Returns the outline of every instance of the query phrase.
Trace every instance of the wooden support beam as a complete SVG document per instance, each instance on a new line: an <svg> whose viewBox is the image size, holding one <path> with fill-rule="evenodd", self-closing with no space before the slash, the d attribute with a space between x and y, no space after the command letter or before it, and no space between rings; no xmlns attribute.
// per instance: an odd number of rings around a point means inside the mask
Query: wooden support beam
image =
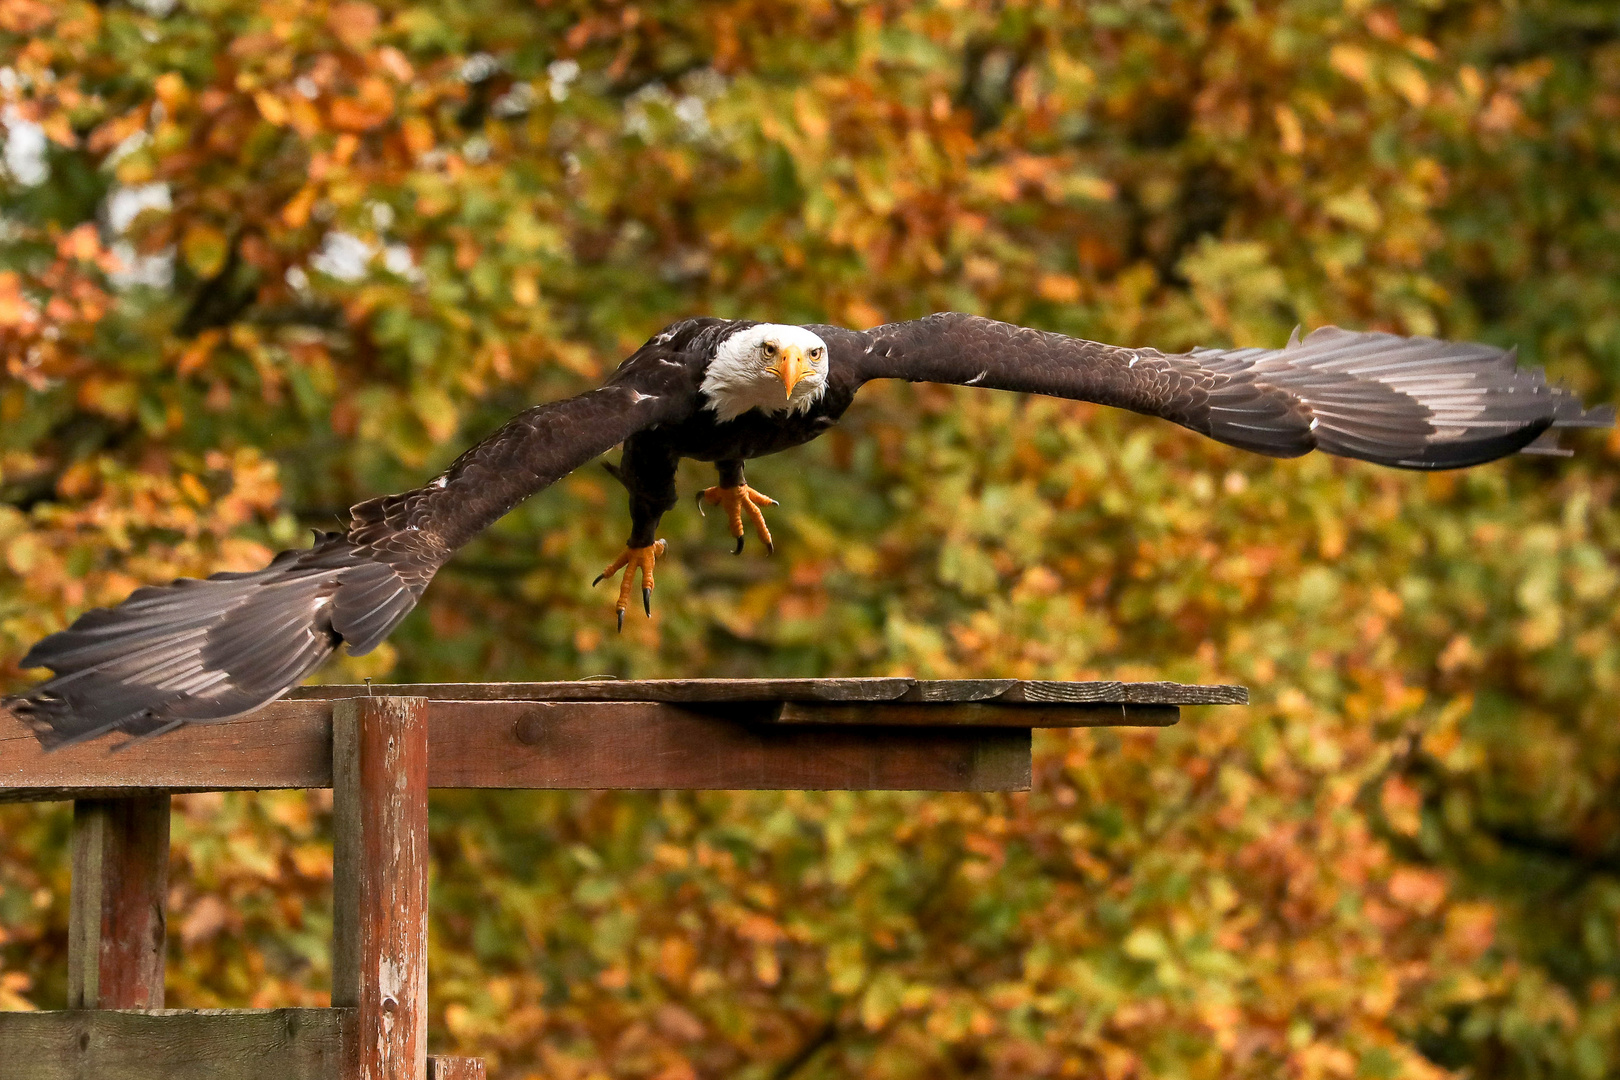
<svg viewBox="0 0 1620 1080"><path fill-rule="evenodd" d="M1180 709L1175 705L1101 704L1079 704L1058 706L1026 705L1017 708L978 703L939 704L902 702L805 705L798 702L784 702L773 719L780 724L931 727L939 726L940 713L947 712L955 725L1012 728L1121 727L1171 727L1179 721Z"/></svg>
<svg viewBox="0 0 1620 1080"><path fill-rule="evenodd" d="M434 707L432 786L449 788L570 789L686 789L1023 790L1030 779L1030 737L1028 729L866 727L739 722L738 718L716 718L687 708L649 703L441 702Z"/></svg>
<svg viewBox="0 0 1620 1080"><path fill-rule="evenodd" d="M428 1059L428 1067L427 1080L486 1080L486 1071L484 1061L478 1058L435 1056Z"/></svg>
<svg viewBox="0 0 1620 1080"><path fill-rule="evenodd" d="M159 1009L163 1007L166 940L166 907L170 846L170 799L166 794L133 798L84 800L75 803L74 816L68 962L68 1005L74 1009Z"/></svg>
<svg viewBox="0 0 1620 1080"><path fill-rule="evenodd" d="M354 1075L356 1014L354 1009L283 1009L279 1010L209 1010L0 1012L0 1075L7 1080L346 1080Z"/></svg>
<svg viewBox="0 0 1620 1080"><path fill-rule="evenodd" d="M428 731L426 701L414 698L354 698L336 703L333 718L334 827L334 896L333 1005L357 1008L358 1080L423 1080L426 1074L428 864Z"/></svg>
<svg viewBox="0 0 1620 1080"><path fill-rule="evenodd" d="M1029 784L1028 723L1046 714L1028 705L1007 708L1023 721L1000 731L979 726L981 713L962 713L969 705L930 704L929 728L817 723L812 710L854 706L799 704L795 725L773 723L781 703L727 705L735 714L724 718L706 712L723 706L633 702L436 701L429 702L430 786L494 788L1019 790ZM97 741L45 753L21 722L0 710L0 800L43 800L170 791L332 787L332 701L280 701L239 720L195 725L109 753L109 742Z"/></svg>

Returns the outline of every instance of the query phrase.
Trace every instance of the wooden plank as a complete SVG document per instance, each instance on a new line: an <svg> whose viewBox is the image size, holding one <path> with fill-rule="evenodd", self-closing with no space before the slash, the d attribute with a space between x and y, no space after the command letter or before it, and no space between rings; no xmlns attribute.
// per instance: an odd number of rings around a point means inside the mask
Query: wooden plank
<svg viewBox="0 0 1620 1080"><path fill-rule="evenodd" d="M821 725L743 724L675 706L643 703L446 702L433 710L430 785L443 788L911 790L1021 790L1029 787L1030 741L1028 728L872 727Z"/></svg>
<svg viewBox="0 0 1620 1080"><path fill-rule="evenodd" d="M289 696L296 700L336 699L368 695L406 695L438 700L625 701L657 701L673 703L733 701L877 701L898 699L915 685L915 679L899 678L589 680L523 683L392 684L307 686L293 690Z"/></svg>
<svg viewBox="0 0 1620 1080"><path fill-rule="evenodd" d="M431 787L579 788L861 788L869 780L879 787L927 790L1012 790L1027 782L1027 762L1009 772L1008 745L974 729L958 730L964 717L955 706L938 705L941 731L913 729L896 742L889 727L794 734L784 725L765 730L663 702L440 702L429 705ZM0 744L0 781L12 799L58 799L85 794L112 796L158 789L217 790L331 787L331 701L282 701L245 719L191 727L110 754L104 742L85 744L46 754L9 714L0 719L24 733L17 742ZM547 736L537 744L515 739L519 722L543 715ZM824 752L834 756L820 763L802 760L802 754ZM526 730L540 732L531 719Z"/></svg>
<svg viewBox="0 0 1620 1080"><path fill-rule="evenodd" d="M330 750L333 780L333 935L331 951L332 976L331 1005L342 1008L358 1008L360 993L360 922L362 909L360 867L363 856L362 837L363 824L359 780L359 752L357 706L340 701L333 706L334 714L346 717L346 721L333 723Z"/></svg>
<svg viewBox="0 0 1620 1080"><path fill-rule="evenodd" d="M284 1009L276 1010L208 1010L0 1012L0 1074L7 1080L323 1080L342 1080L354 1074L356 1012L351 1009Z"/></svg>
<svg viewBox="0 0 1620 1080"><path fill-rule="evenodd" d="M1018 683L996 699L998 703L1012 704L1117 703L1141 704L1192 705L1248 704L1249 697L1246 687L1229 685L1195 685L1166 682L1129 683L1108 681L1096 682L1070 682L1025 680Z"/></svg>
<svg viewBox="0 0 1620 1080"><path fill-rule="evenodd" d="M428 864L427 819L429 730L426 702L420 698L379 697L342 700L334 708L334 1005L358 1009L359 1080L418 1080L426 1075Z"/></svg>
<svg viewBox="0 0 1620 1080"><path fill-rule="evenodd" d="M0 709L0 791L12 801L22 798L114 797L134 792L229 790L271 788L323 788L331 786L331 703L277 701L244 717L216 723L191 725L155 739L123 744L124 750L108 752L121 744L115 739L100 740L46 752L20 720Z"/></svg>
<svg viewBox="0 0 1620 1080"><path fill-rule="evenodd" d="M1177 706L1156 705L1098 704L1052 706L1028 705L1017 708L970 702L948 703L821 704L809 705L788 701L779 710L774 722L785 724L828 724L938 727L941 711L949 711L953 725L1015 728L1118 727L1166 727L1178 723L1180 712Z"/></svg>
<svg viewBox="0 0 1620 1080"><path fill-rule="evenodd" d="M685 710L675 703L583 701L554 704L548 716L558 725L570 709L569 738L549 744L543 769L532 752L523 755L510 786L677 788L726 787L791 787L808 774L820 775L816 786L857 787L862 770L850 756L856 744L840 744L841 759L819 772L789 757L805 748L722 727L727 723L788 718L795 723L883 723L893 726L1073 726L1105 723L1098 706L1240 703L1248 697L1243 687L1195 687L1169 683L1053 683L988 680L923 681L891 680L670 680L649 682L443 685L428 688L438 695L430 709L430 726L453 713L457 738L471 708L488 708L489 724L508 723L509 709L537 706L521 694L561 692L551 688L566 687L577 693L678 693L693 699ZM109 754L110 741L97 741L46 754L18 719L0 710L0 801L103 797L170 791L330 787L331 781L331 699L313 698L276 702L248 716L214 724L198 724ZM433 785L458 787L457 777L491 775L488 759L464 760L471 751L449 737L433 739ZM907 781L933 791L1002 781L923 766L923 773ZM745 763L671 750L680 739L693 739L692 747L744 744L750 747ZM453 702L450 693L492 694L506 688L519 699ZM870 713L828 713L818 722L812 710L859 703L874 705ZM895 702L882 708L912 709L925 702L939 711L885 717L876 701ZM594 725L611 714L611 741L599 743L590 733ZM1167 723L1170 714L1134 714L1127 708L1124 722ZM775 693L800 695L762 701L750 697L768 685ZM882 736L873 733L861 744L878 753ZM983 709L1004 708L1005 715L992 716ZM905 701L875 695L903 693ZM648 747L668 757L647 756Z"/></svg>
<svg viewBox="0 0 1620 1080"><path fill-rule="evenodd" d="M915 701L942 703L949 702L971 702L992 700L1001 696L1018 684L1018 679L955 679L951 680L917 680L914 685L900 700L911 702Z"/></svg>
<svg viewBox="0 0 1620 1080"><path fill-rule="evenodd" d="M166 907L170 846L170 798L167 794L136 798L80 801L75 804L68 956L68 1005L74 1009L159 1009L163 1007L166 940Z"/></svg>
<svg viewBox="0 0 1620 1080"><path fill-rule="evenodd" d="M1247 703L1247 689L1236 686L1204 686L1166 682L1074 682L997 679L923 680L897 678L789 679L584 680L563 682L335 685L297 688L289 697L294 700L329 700L370 694L418 696L432 700L655 701L692 704L707 702L750 701L846 702L905 701L958 702L994 700L1002 704L1114 703L1191 705Z"/></svg>
<svg viewBox="0 0 1620 1080"><path fill-rule="evenodd" d="M331 782L331 699L339 691L365 696L365 687L307 687L308 697L276 702L247 716L217 723L193 725L153 740L129 743L116 755L107 751L118 743L102 740L46 753L21 721L0 709L0 802L126 796L156 792L329 787ZM1115 704L1239 704L1248 700L1244 687L1118 682L1066 683L1005 680L856 680L696 680L507 684L425 684L419 687L437 703L429 711L436 715L440 703L483 695L484 704L516 703L537 700L534 695L596 695L596 700L573 703L585 716L608 695L643 696L661 693L689 698L688 705L731 719L771 720L767 706L889 701L995 705L1013 708ZM666 766L649 764L650 775L637 778L632 786L704 786L700 769L673 776ZM1092 723L1087 717L1043 712L1002 720L1011 726ZM672 722L674 704L625 701L619 707L642 709L645 722L660 728ZM979 714L943 708L929 719L943 726L985 723ZM460 753L454 744L438 744L435 761ZM768 690L785 696L761 701L752 696ZM773 783L770 769L758 773L758 783ZM571 752L584 754L589 747L571 742ZM397 687L378 687L378 696L390 696ZM732 705L759 705L738 712Z"/></svg>
<svg viewBox="0 0 1620 1080"><path fill-rule="evenodd" d="M486 1080L486 1070L484 1060L477 1058L437 1056L428 1058L428 1067L427 1080Z"/></svg>

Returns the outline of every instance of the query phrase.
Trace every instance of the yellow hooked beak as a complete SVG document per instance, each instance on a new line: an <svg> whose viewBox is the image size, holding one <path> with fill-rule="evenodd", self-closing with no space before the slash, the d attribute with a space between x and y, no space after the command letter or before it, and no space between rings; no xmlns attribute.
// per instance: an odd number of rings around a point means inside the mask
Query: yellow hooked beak
<svg viewBox="0 0 1620 1080"><path fill-rule="evenodd" d="M782 347L777 363L769 369L780 378L784 386L785 397L789 399L798 384L813 373L813 368L807 359L801 347L793 344Z"/></svg>

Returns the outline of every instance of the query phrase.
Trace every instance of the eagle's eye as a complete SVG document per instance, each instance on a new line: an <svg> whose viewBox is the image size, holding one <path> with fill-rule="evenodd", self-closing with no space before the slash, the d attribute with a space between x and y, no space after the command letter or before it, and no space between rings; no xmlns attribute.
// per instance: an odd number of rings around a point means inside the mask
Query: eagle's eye
<svg viewBox="0 0 1620 1080"><path fill-rule="evenodd" d="M769 357L775 355L777 351L777 344L771 341L767 341L762 344L762 350L765 356Z"/></svg>
<svg viewBox="0 0 1620 1080"><path fill-rule="evenodd" d="M824 352L823 347L818 346L813 348L809 352L810 358L814 360L820 360Z"/></svg>

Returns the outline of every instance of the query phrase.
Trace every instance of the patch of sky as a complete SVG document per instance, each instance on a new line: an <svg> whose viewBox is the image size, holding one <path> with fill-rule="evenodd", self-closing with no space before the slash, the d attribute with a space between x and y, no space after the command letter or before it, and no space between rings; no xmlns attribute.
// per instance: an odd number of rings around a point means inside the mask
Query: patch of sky
<svg viewBox="0 0 1620 1080"><path fill-rule="evenodd" d="M537 96L533 88L528 82L516 82L511 88L492 103L491 110L497 117L512 118L526 114L530 111Z"/></svg>
<svg viewBox="0 0 1620 1080"><path fill-rule="evenodd" d="M23 118L14 106L8 106L0 116L6 130L3 158L6 171L13 180L25 186L36 186L43 183L49 178L50 172L47 156L47 136L39 124Z"/></svg>
<svg viewBox="0 0 1620 1080"><path fill-rule="evenodd" d="M331 230L324 238L322 248L310 258L309 265L316 270L338 280L352 282L365 276L369 262L376 253L376 249L359 237L340 230Z"/></svg>
<svg viewBox="0 0 1620 1080"><path fill-rule="evenodd" d="M580 76L581 68L577 61L570 59L561 59L553 62L547 68L549 97L555 102L561 102L567 99L572 83Z"/></svg>
<svg viewBox="0 0 1620 1080"><path fill-rule="evenodd" d="M495 74L501 67L500 60L486 52L477 52L467 57L461 68L461 78L468 83L476 83L481 82Z"/></svg>
<svg viewBox="0 0 1620 1080"><path fill-rule="evenodd" d="M120 290L140 286L164 289L172 285L175 259L172 247L157 253L141 254L128 239L118 239L124 236L141 213L149 210L168 211L172 206L171 190L165 182L140 185L114 187L104 202L103 215L107 230L114 238L111 247L119 262L119 268L109 274L110 282Z"/></svg>

